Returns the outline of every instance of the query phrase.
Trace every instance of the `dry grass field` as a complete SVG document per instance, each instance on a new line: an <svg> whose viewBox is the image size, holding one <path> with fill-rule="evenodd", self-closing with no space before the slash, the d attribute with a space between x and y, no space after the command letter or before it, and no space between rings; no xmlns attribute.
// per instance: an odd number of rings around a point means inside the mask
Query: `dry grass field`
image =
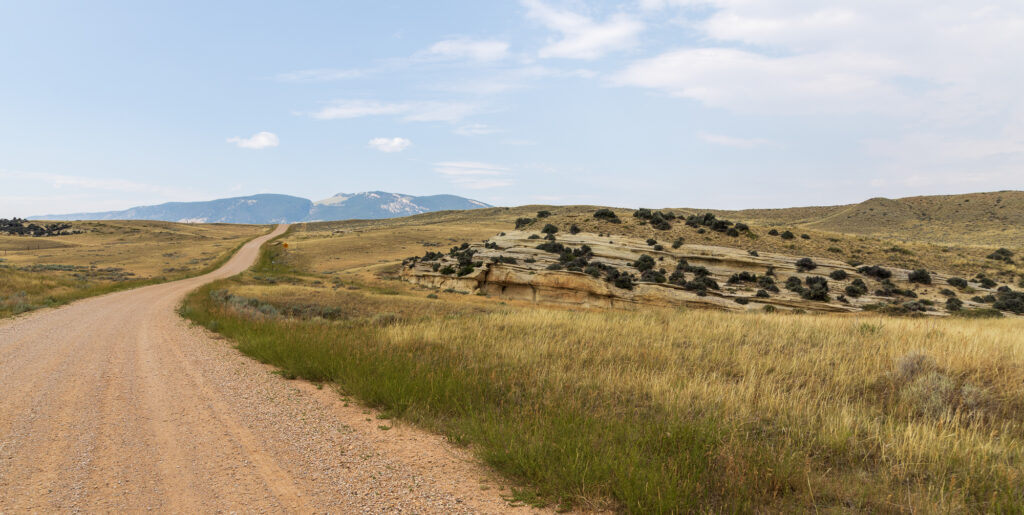
<svg viewBox="0 0 1024 515"><path fill-rule="evenodd" d="M487 463L523 484L510 501L641 513L715 511L1015 512L1024 504L1024 318L1011 316L999 319L745 313L655 308L608 310L559 307L433 290L396 279L400 259L486 238L543 209L553 212L544 223L576 224L583 230L738 246L896 266L918 263L933 269L1020 279L1020 265L985 258L999 245L1021 254L1021 240L972 241L973 227L960 225L940 244L908 238L811 229L811 221L729 217L749 224L756 238L728 236L677 224L665 232L637 223L628 210L620 210L621 225L592 219L593 207L527 207L425 215L389 221L334 222L299 225L267 251L252 272L198 291L183 305L182 314L237 341L242 351L281 368L283 376L325 381L393 417L430 428L472 448ZM799 236L789 241L766 235L769 227L789 227Z"/></svg>
<svg viewBox="0 0 1024 515"><path fill-rule="evenodd" d="M83 233L46 237L0 235L0 318L42 307L56 306L76 299L126 288L185 277L214 267L245 241L268 231L270 227L223 224L198 225L148 221L72 222L72 229Z"/></svg>

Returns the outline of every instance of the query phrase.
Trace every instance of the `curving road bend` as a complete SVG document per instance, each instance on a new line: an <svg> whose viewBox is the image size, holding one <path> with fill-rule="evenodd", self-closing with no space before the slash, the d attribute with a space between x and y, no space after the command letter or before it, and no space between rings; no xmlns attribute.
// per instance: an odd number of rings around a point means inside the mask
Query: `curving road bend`
<svg viewBox="0 0 1024 515"><path fill-rule="evenodd" d="M106 295L0 322L0 513L91 511L196 513L229 511L317 513L390 512L435 513L508 511L492 476L438 437L402 425L386 431L368 410L345 404L335 392L274 375L271 368L244 357L224 340L182 320L174 311L188 292L208 282L242 272L254 263L262 243L284 232L285 225L244 245L223 267L204 276Z"/></svg>

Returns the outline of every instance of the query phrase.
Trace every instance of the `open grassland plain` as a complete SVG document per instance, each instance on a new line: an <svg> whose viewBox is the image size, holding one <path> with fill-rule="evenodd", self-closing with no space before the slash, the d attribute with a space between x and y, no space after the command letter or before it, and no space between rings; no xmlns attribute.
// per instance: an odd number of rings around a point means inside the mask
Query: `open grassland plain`
<svg viewBox="0 0 1024 515"><path fill-rule="evenodd" d="M893 267L908 259L934 269L1018 279L1019 263L987 258L997 246L1009 247L1020 256L1019 241L973 242L966 227L945 243L816 230L794 221L749 221L752 239L673 223L673 238L619 209L617 225L593 219L594 207L527 207L456 213L438 213L389 221L316 223L297 226L276 245L269 245L252 271L195 292L182 307L183 316L233 339L244 353L281 368L282 375L329 382L388 416L426 427L472 449L485 462L525 486L509 499L519 502L643 513L716 511L1015 512L1024 504L1024 319L1014 316L992 319L881 316L876 313L821 315L789 313L734 313L654 307L612 310L549 305L432 289L397 280L402 258L484 239L511 229L516 220L551 210L538 224L577 225L581 231L723 245L808 256L835 257L829 246L843 249L844 258ZM788 241L767 235L768 228L788 226L798 236Z"/></svg>
<svg viewBox="0 0 1024 515"><path fill-rule="evenodd" d="M183 278L212 269L229 257L243 242L271 230L269 226L221 224L188 224L148 221L83 221L71 223L70 234L37 237L0 234L0 318L44 307L53 307L78 299L133 287Z"/></svg>

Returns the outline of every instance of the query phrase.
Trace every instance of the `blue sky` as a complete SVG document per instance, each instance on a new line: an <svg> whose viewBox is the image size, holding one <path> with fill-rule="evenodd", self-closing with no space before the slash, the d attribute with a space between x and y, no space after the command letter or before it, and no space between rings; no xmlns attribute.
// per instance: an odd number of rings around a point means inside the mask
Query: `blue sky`
<svg viewBox="0 0 1024 515"><path fill-rule="evenodd" d="M176 200L198 200L271 192L321 199L338 192L381 190L414 194L454 193L498 205L536 203L737 208L848 203L870 198L1024 188L1024 4L1018 1L840 2L821 0L663 0L599 1L565 0L397 2L60 2L41 0L0 5L0 216L115 209Z"/></svg>

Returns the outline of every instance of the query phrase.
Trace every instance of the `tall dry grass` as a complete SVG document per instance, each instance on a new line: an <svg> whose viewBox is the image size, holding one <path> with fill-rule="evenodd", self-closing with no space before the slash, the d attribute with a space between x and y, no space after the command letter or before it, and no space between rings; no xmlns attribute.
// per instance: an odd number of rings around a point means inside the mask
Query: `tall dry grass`
<svg viewBox="0 0 1024 515"><path fill-rule="evenodd" d="M484 313L451 313L441 317L336 322L275 317L215 300L206 289L190 297L182 313L235 339L242 351L282 368L287 375L336 382L342 390L386 412L448 435L454 441L470 444L486 462L529 485L541 498L590 507L610 506L634 512L850 509L877 512L943 511L1018 512L1024 504L1024 323L1019 319L987 320L751 314L664 310L589 312L507 307Z"/></svg>

